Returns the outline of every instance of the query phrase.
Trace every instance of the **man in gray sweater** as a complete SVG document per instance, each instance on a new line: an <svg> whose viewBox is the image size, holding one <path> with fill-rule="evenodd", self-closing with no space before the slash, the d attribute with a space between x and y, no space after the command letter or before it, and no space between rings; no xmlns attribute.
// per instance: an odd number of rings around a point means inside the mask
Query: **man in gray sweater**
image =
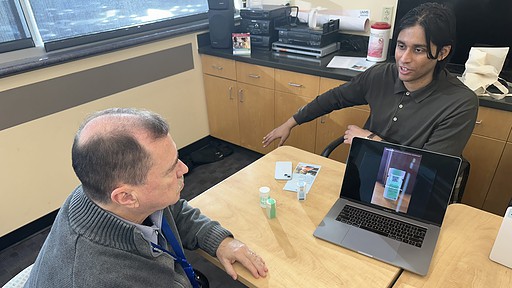
<svg viewBox="0 0 512 288"><path fill-rule="evenodd" d="M191 207L179 196L184 184L183 175L188 172L187 166L179 160L176 146L169 133L168 125L163 118L152 112L133 109L114 108L95 113L85 120L75 136L72 151L73 168L81 183L65 201L37 258L25 287L199 287L192 269L183 255L183 249L202 249L219 260L232 278L236 280L237 276L232 264L237 261L247 268L256 278L266 276L267 268L263 260L218 223L201 214L199 210Z"/></svg>

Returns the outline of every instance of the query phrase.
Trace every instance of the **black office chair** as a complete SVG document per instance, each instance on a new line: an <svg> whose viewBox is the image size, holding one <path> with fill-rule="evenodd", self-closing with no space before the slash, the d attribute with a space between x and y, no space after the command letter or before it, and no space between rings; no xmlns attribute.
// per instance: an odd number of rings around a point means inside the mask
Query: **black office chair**
<svg viewBox="0 0 512 288"><path fill-rule="evenodd" d="M470 166L471 166L469 162L466 158L462 157L462 161L457 180L456 185L452 194L451 200L450 203L460 203L462 199L464 192L469 176L470 170Z"/></svg>
<svg viewBox="0 0 512 288"><path fill-rule="evenodd" d="M449 203L460 203L462 199L467 181L469 177L470 168L470 164L468 160L461 156L462 161L457 180L452 196ZM344 136L341 136L333 141L325 147L321 154L321 156L328 158L332 151L344 142Z"/></svg>
<svg viewBox="0 0 512 288"><path fill-rule="evenodd" d="M321 154L321 156L328 158L332 151L344 142L344 136L341 136L333 141L325 147Z"/></svg>

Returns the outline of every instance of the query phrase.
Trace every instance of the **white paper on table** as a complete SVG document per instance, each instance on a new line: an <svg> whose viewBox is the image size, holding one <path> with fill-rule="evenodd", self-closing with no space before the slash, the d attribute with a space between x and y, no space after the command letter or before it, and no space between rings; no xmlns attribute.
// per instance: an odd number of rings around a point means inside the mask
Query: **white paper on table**
<svg viewBox="0 0 512 288"><path fill-rule="evenodd" d="M298 192L298 182L305 182L306 186L306 193L308 193L314 181L320 170L321 166L319 165L304 163L300 161L294 170L293 175L291 180L287 181L283 189L294 192Z"/></svg>
<svg viewBox="0 0 512 288"><path fill-rule="evenodd" d="M360 57L338 56L334 56L332 60L328 63L326 67L331 68L337 68L348 69L358 71L364 71L374 65L377 62L367 61L365 57Z"/></svg>

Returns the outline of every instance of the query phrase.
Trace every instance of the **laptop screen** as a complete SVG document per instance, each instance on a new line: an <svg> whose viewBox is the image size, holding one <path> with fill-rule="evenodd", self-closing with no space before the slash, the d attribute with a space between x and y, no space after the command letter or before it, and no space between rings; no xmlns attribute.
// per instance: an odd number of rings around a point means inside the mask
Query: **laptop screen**
<svg viewBox="0 0 512 288"><path fill-rule="evenodd" d="M433 152L384 142L375 141L359 138L354 138L351 145L344 178L341 190L340 197L398 214L414 218L426 222L441 225L447 207L454 187L461 162L461 158Z"/></svg>

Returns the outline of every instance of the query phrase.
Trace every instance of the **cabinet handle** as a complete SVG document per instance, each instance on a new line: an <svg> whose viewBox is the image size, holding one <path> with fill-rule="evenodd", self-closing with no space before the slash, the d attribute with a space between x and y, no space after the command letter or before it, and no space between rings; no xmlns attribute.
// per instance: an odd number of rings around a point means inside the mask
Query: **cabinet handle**
<svg viewBox="0 0 512 288"><path fill-rule="evenodd" d="M222 66L212 65L212 69L213 68L217 70L223 70L223 67Z"/></svg>
<svg viewBox="0 0 512 288"><path fill-rule="evenodd" d="M255 78L258 79L262 77L260 75L252 74L247 75L252 78Z"/></svg>
<svg viewBox="0 0 512 288"><path fill-rule="evenodd" d="M321 124L325 123L326 116L321 116L320 121L320 123L323 123Z"/></svg>
<svg viewBox="0 0 512 288"><path fill-rule="evenodd" d="M303 85L290 82L288 82L288 85L294 87L299 87L297 88L303 87Z"/></svg>
<svg viewBox="0 0 512 288"><path fill-rule="evenodd" d="M238 92L239 100L240 102L244 102L243 90L241 89L240 88Z"/></svg>
<svg viewBox="0 0 512 288"><path fill-rule="evenodd" d="M234 99L232 93L233 88L231 85L228 90L229 95L229 99L232 100Z"/></svg>
<svg viewBox="0 0 512 288"><path fill-rule="evenodd" d="M477 125L478 125L482 124L482 120L478 120L474 123Z"/></svg>

